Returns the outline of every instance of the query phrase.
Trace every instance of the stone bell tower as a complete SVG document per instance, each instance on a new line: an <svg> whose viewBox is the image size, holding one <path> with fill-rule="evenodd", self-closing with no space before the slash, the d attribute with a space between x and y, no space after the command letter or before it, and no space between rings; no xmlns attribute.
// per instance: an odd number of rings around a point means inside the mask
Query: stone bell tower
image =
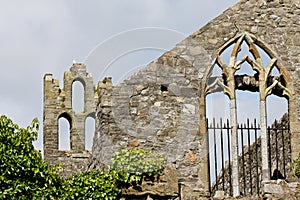
<svg viewBox="0 0 300 200"><path fill-rule="evenodd" d="M93 78L86 70L86 65L75 63L71 66L70 70L65 72L63 80L64 81L63 88L59 88L59 81L53 78L52 74L46 74L44 77L44 112L43 123L44 127L43 131L44 139L44 158L52 165L59 164L63 165L64 169L63 175L68 176L79 172L85 169L87 165L90 153L85 147L85 128L86 118L89 117L95 118L95 110L98 99L98 95L93 83ZM78 81L83 85L84 91L84 108L82 112L75 112L72 106L72 91L73 83ZM69 124L69 134L70 138L68 138L70 149L66 150L60 150L59 147L59 136L59 119L65 118Z"/></svg>

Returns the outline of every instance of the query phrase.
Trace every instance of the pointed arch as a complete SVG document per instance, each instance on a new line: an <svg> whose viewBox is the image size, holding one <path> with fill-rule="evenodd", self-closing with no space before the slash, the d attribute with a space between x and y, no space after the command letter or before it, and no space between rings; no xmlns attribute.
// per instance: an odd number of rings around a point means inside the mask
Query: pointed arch
<svg viewBox="0 0 300 200"><path fill-rule="evenodd" d="M239 171L240 165L238 161L240 153L239 150L244 148L244 143L239 141L244 136L240 136L240 128L245 126L238 125L238 118L242 118L236 111L242 107L237 103L240 97L236 95L238 91L255 92L258 99L258 114L260 126L261 156L262 159L261 164L261 180L269 180L271 175L270 171L270 167L268 163L269 156L268 147L267 118L268 114L266 109L267 105L266 99L270 95L274 95L288 99L292 97L292 87L291 78L287 70L282 67L275 52L264 42L250 33L244 32L230 39L218 49L216 57L212 64L207 70L202 81L202 89L204 96L204 103L207 104L205 97L211 93L223 91L230 98L230 122L231 136L232 170L232 180L233 196L238 196L240 193L240 188L243 188L245 193L245 183L240 186ZM214 70L218 66L222 74L214 75ZM249 136L248 141L254 138ZM226 58L223 54L227 55L230 58ZM205 112L206 117L207 115L208 108ZM249 125L248 119L246 119Z"/></svg>
<svg viewBox="0 0 300 200"><path fill-rule="evenodd" d="M80 112L84 112L85 106L85 90L86 88L84 80L80 78L76 78L72 83L72 107L74 111L80 113Z"/></svg>
<svg viewBox="0 0 300 200"><path fill-rule="evenodd" d="M93 139L96 125L95 127L95 113L91 113L88 115L87 116L85 120L85 150L91 151L92 149L93 143Z"/></svg>

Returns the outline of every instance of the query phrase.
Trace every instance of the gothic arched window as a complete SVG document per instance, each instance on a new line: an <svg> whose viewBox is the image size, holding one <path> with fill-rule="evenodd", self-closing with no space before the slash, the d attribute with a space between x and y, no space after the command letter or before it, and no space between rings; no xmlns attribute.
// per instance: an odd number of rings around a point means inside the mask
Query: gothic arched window
<svg viewBox="0 0 300 200"><path fill-rule="evenodd" d="M244 112L242 104L247 100L253 98L256 103L251 106L247 105L246 110L248 109L252 112L256 112L260 124L261 156L261 179L266 180L270 179L270 174L267 127L267 109L266 100L269 95L274 95L288 99L290 98L291 94L289 87L289 81L290 77L285 69L280 67L275 53L264 43L253 35L248 33L243 33L227 41L219 50L213 65L208 70L205 81L205 97L209 94L223 91L229 98L230 111L231 147L230 145L232 160L231 164L232 174L232 183L233 195L237 197L240 193L239 172L241 169L239 162L240 149L243 149L244 142L241 143L238 135L243 133L239 133L239 127L238 123L245 120L241 112ZM244 96L244 91L249 92L252 97ZM239 102L242 97L246 97L244 102Z"/></svg>
<svg viewBox="0 0 300 200"><path fill-rule="evenodd" d="M76 79L72 84L72 107L74 111L79 113L80 112L84 112L85 104L85 85L84 81L80 80L81 79Z"/></svg>

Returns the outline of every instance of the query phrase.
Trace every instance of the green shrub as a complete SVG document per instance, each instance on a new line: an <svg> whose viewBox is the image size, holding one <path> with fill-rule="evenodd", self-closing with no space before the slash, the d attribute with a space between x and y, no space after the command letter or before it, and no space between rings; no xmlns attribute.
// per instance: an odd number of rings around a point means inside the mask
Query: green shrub
<svg viewBox="0 0 300 200"><path fill-rule="evenodd" d="M126 149L121 149L115 152L113 157L111 169L123 174L124 179L124 183L132 184L136 184L141 180L143 176L150 177L154 177L159 175L162 171L165 166L166 162L166 158L165 157L150 150L146 150L133 148L124 148Z"/></svg>
<svg viewBox="0 0 300 200"><path fill-rule="evenodd" d="M21 128L10 119L5 116L1 116L0 119L0 199L33 199L54 198L60 195L60 191L62 180L57 171L56 167L49 166L47 162L43 161L41 153L34 149L32 142L37 138L38 133L37 133L39 124L38 120L34 119L31 124L31 125L26 128Z"/></svg>
<svg viewBox="0 0 300 200"><path fill-rule="evenodd" d="M137 184L141 180L143 176L153 177L159 175L163 169L166 161L165 157L148 150L136 149L129 149L122 149L115 152L113 157L113 161L109 171L89 171L80 173L69 178L64 181L62 189L62 194L61 199L99 199L110 200L117 199L121 193L121 189Z"/></svg>
<svg viewBox="0 0 300 200"><path fill-rule="evenodd" d="M163 156L148 150L129 148L119 150L114 153L112 164L109 171L91 171L83 172L65 179L61 178L58 172L59 168L54 166L50 166L47 162L43 161L41 153L34 149L32 142L37 139L39 122L36 118L32 121L31 125L26 128L21 128L10 119L5 116L0 116L0 199L80 199L94 199L113 200L118 198L121 193L122 188L138 184L142 179L143 176L152 177L158 176L165 166L166 158Z"/></svg>
<svg viewBox="0 0 300 200"><path fill-rule="evenodd" d="M83 172L73 176L65 180L63 186L63 194L60 199L95 199L112 200L117 198L120 194L121 190L118 184L118 174L113 171L104 172L106 171L86 171L88 172Z"/></svg>
<svg viewBox="0 0 300 200"><path fill-rule="evenodd" d="M300 178L300 153L298 157L296 160L293 160L291 165L292 171L292 176L296 178Z"/></svg>

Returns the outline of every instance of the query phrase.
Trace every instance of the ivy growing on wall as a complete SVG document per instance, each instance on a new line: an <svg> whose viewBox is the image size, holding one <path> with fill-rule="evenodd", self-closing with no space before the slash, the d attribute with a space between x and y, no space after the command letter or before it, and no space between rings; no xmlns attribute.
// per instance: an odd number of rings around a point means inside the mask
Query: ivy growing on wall
<svg viewBox="0 0 300 200"><path fill-rule="evenodd" d="M292 169L292 176L296 178L300 178L300 153L298 157L296 160L293 160L291 165Z"/></svg>
<svg viewBox="0 0 300 200"><path fill-rule="evenodd" d="M156 153L150 150L146 150L133 148L124 148L126 149L121 149L115 152L113 158L111 169L123 174L124 179L124 183L133 184L137 184L141 181L143 177L147 177L154 178L158 176L162 171L165 166L166 162L166 157Z"/></svg>

